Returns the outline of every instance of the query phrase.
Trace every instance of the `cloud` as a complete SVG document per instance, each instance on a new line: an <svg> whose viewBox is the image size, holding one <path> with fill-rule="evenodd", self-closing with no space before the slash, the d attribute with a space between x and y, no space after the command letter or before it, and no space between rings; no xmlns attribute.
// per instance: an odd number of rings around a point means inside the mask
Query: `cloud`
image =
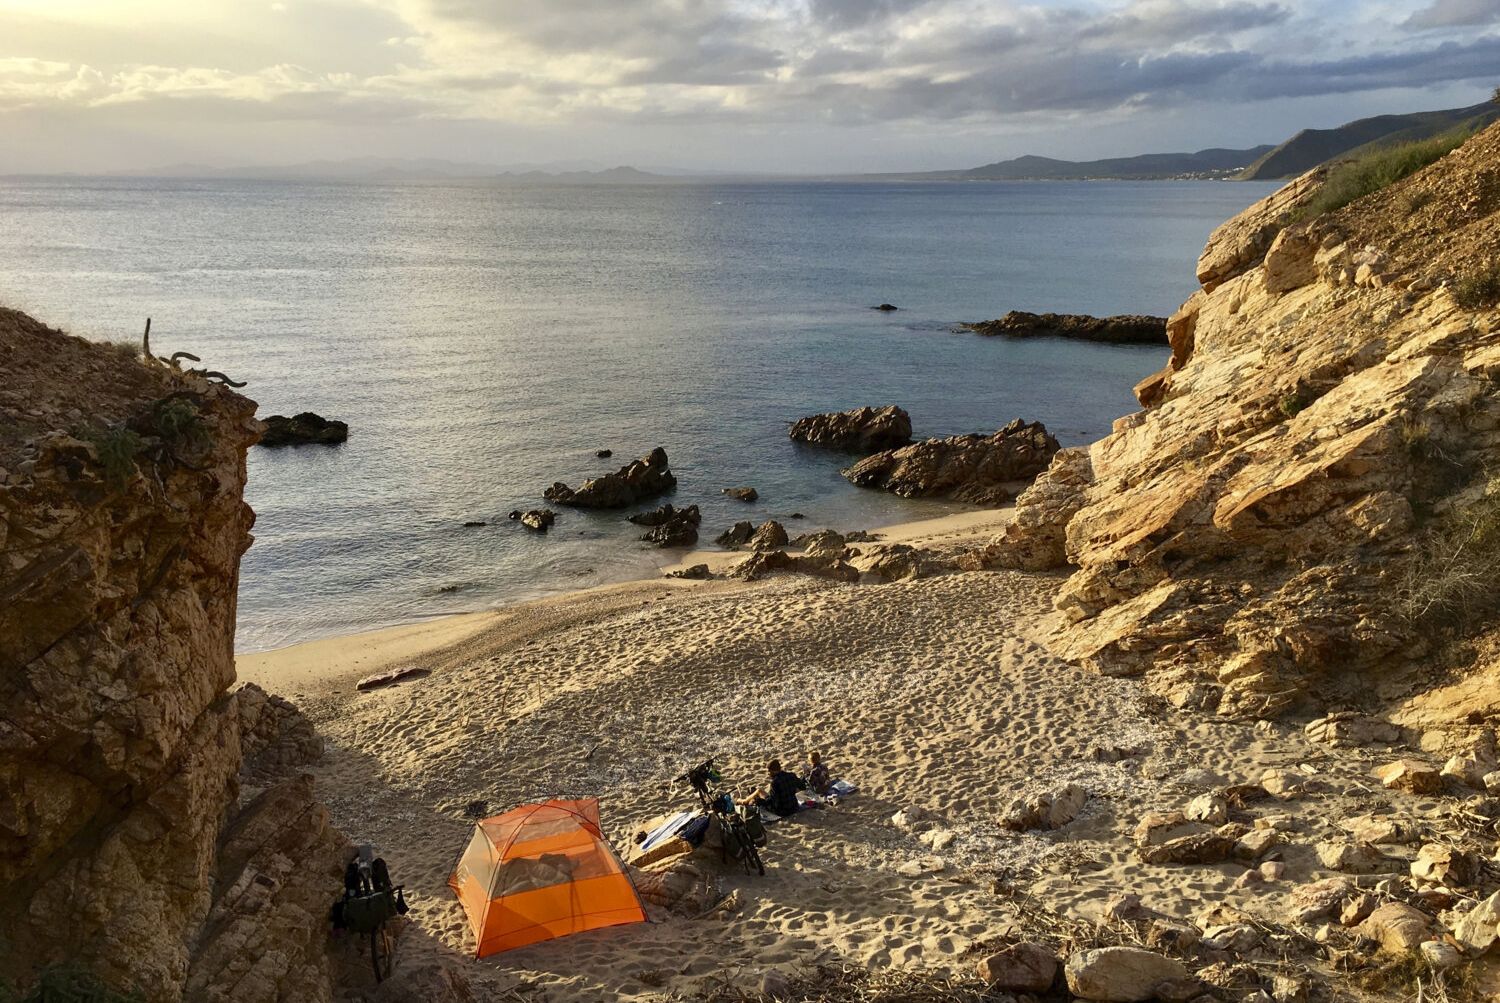
<svg viewBox="0 0 1500 1003"><path fill-rule="evenodd" d="M1404 26L1421 30L1476 26L1500 23L1500 3L1495 0L1434 0L1431 4L1407 17Z"/></svg>
<svg viewBox="0 0 1500 1003"><path fill-rule="evenodd" d="M418 118L544 125L601 121L866 125L931 123L990 128L1026 124L1044 117L1113 119L1207 101L1226 104L1489 80L1500 61L1500 34L1470 33L1461 40L1414 46L1407 28L1478 24L1500 12L1497 0L1436 0L1400 25L1339 17L1339 8L1254 0L1056 0L1047 3L953 0L298 0L277 19L309 18L319 41L288 57L256 65L218 40L245 36L233 20L214 25L216 43L187 59L131 62L130 24L114 25L115 45L96 32L86 56L65 59L67 35L54 30L44 58L26 55L0 60L0 110L63 108L115 117L224 116L226 121L318 120L344 125Z"/></svg>

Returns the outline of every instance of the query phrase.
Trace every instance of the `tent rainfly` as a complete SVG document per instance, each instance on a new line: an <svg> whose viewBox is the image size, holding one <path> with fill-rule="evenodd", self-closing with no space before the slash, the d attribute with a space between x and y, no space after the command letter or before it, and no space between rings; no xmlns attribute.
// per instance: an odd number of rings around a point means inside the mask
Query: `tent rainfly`
<svg viewBox="0 0 1500 1003"><path fill-rule="evenodd" d="M588 930L646 921L642 904L621 863L601 834L597 799L579 799L527 804L479 822L449 881L475 932L478 957Z"/></svg>

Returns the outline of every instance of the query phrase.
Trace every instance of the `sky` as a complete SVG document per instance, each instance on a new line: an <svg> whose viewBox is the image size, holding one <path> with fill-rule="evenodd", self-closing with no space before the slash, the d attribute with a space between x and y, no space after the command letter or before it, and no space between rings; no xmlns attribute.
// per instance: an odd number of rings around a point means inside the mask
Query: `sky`
<svg viewBox="0 0 1500 1003"><path fill-rule="evenodd" d="M1075 159L1278 142L1303 127L1327 127L1367 115L1462 106L1485 100L1500 83L1500 0L527 0L0 0L0 173L135 170L182 163L234 166L356 156L429 157L496 164L567 161L726 170L814 172L915 170L967 167L1028 153Z"/></svg>

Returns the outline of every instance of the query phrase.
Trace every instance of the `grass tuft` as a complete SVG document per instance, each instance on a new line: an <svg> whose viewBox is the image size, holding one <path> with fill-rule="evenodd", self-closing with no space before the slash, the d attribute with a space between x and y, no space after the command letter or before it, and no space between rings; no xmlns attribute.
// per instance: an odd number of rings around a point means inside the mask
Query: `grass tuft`
<svg viewBox="0 0 1500 1003"><path fill-rule="evenodd" d="M1459 129L1423 140L1375 149L1357 158L1334 166L1323 185L1313 197L1290 215L1290 222L1301 221L1335 211L1365 196L1381 190L1413 174L1436 161L1461 145L1473 134L1469 130Z"/></svg>
<svg viewBox="0 0 1500 1003"><path fill-rule="evenodd" d="M119 340L114 340L103 343L110 349L123 359L135 361L142 358L142 345L138 342Z"/></svg>
<svg viewBox="0 0 1500 1003"><path fill-rule="evenodd" d="M1413 626L1423 628L1453 628L1467 635L1488 622L1500 609L1500 588L1496 584L1495 570L1500 564L1500 484L1492 482L1484 496L1469 506L1449 512L1432 526L1405 568L1399 591L1401 612Z"/></svg>
<svg viewBox="0 0 1500 1003"><path fill-rule="evenodd" d="M1500 262L1492 262L1488 266L1460 277L1453 286L1453 296L1458 305L1467 310L1479 310L1491 308L1500 303Z"/></svg>

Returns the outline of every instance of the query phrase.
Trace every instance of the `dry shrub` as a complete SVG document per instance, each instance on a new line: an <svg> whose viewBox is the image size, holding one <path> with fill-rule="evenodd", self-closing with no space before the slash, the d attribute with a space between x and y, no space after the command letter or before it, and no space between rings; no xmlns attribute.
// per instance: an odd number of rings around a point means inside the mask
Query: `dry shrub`
<svg viewBox="0 0 1500 1003"><path fill-rule="evenodd" d="M1488 622L1500 608L1500 591L1496 588L1495 570L1500 561L1500 485L1492 481L1483 497L1469 505L1452 510L1435 523L1425 535L1405 569L1400 588L1401 613L1415 626L1455 628L1466 634Z"/></svg>

